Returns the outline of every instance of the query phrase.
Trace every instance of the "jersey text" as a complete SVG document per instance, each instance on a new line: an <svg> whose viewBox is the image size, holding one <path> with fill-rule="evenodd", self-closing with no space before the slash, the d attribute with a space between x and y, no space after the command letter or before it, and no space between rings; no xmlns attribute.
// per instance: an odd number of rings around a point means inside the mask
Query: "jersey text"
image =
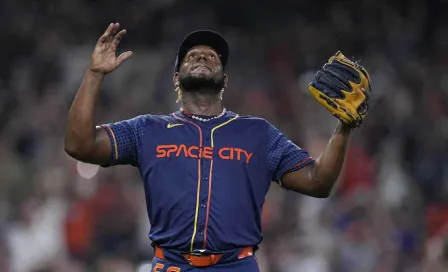
<svg viewBox="0 0 448 272"><path fill-rule="evenodd" d="M252 157L253 153L246 150L240 148L226 147L220 148L219 150L215 150L213 147L209 147L187 146L183 144L179 145L172 144L168 145L158 145L156 149L157 154L157 158L177 157L182 156L186 158L191 158L196 159L201 158L213 160L213 156L217 154L220 159L227 160L232 160L245 161L248 165Z"/></svg>

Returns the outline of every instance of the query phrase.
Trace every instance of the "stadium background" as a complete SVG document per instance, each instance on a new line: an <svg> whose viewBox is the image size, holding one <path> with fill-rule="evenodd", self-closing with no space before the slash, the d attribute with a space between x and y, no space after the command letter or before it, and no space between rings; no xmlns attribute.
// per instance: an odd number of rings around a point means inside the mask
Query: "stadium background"
<svg viewBox="0 0 448 272"><path fill-rule="evenodd" d="M171 81L175 52L182 38L192 30L205 28L221 31L230 42L229 87L224 93L225 106L236 112L264 117L276 125L300 146L317 156L333 131L336 121L308 95L306 86L318 68L339 49L348 56L356 56L370 70L373 80L371 110L363 126L354 133L346 160L346 167L330 199L313 199L284 191L274 184L264 207L263 227L265 238L258 254L263 272L328 271L447 271L448 249L446 238L448 226L448 30L445 1L398 1L370 0L337 2L320 0L310 1L201 1L157 0L147 1L63 0L29 1L2 0L0 4L1 63L0 76L0 271L143 271L152 254L146 235L148 228L140 179L136 170L129 167L118 167L106 170L78 163L63 152L63 136L67 110L78 88L96 41L110 22L118 21L129 31L119 50L133 50L134 56L105 80L97 113L98 122L110 122L146 113L166 113L178 109Z"/></svg>

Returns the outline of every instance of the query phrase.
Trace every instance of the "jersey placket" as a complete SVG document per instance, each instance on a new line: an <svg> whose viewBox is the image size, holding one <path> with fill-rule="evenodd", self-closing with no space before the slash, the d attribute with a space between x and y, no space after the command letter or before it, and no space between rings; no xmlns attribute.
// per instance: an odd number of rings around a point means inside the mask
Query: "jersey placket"
<svg viewBox="0 0 448 272"><path fill-rule="evenodd" d="M199 201L199 206L197 226L197 234L194 243L194 248L199 249L203 248L204 244L205 228L207 218L207 209L208 209L207 205L209 194L209 180L210 172L211 160L203 157L201 160L201 175L200 179L201 181ZM210 131L203 129L204 136L203 141L203 147L210 147Z"/></svg>
<svg viewBox="0 0 448 272"><path fill-rule="evenodd" d="M199 191L199 203L196 203L197 207L197 223L195 226L196 232L193 240L192 247L195 249L207 248L207 240L210 238L206 235L210 226L210 207L213 193L212 188L213 161L215 154L215 143L213 133L218 129L237 119L239 115L235 115L234 117L222 123L215 123L201 124L202 136L202 144L203 150L200 168L201 175L198 179L200 188ZM207 148L207 157L205 156L204 149ZM208 154L209 153L211 148L211 154Z"/></svg>

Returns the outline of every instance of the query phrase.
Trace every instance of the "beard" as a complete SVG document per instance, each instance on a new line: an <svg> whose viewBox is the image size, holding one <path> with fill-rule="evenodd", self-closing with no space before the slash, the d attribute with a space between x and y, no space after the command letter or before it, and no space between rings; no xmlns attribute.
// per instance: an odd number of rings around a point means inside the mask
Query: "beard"
<svg viewBox="0 0 448 272"><path fill-rule="evenodd" d="M224 74L222 73L211 76L201 75L193 75L186 73L184 74L179 74L179 82L182 89L187 92L191 92L208 90L214 93L219 93L224 87Z"/></svg>

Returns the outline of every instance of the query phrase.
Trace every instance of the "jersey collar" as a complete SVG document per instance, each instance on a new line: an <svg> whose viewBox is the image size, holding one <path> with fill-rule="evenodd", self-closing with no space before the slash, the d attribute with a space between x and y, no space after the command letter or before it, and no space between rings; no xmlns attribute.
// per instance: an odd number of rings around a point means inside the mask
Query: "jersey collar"
<svg viewBox="0 0 448 272"><path fill-rule="evenodd" d="M226 111L224 115L218 118L216 118L206 122L202 122L192 118L191 115L190 115L179 110L173 113L173 114L177 116L178 117L183 118L195 123L196 124L204 127L212 126L216 126L214 125L219 124L228 120L236 116L236 114L231 111L227 110Z"/></svg>

